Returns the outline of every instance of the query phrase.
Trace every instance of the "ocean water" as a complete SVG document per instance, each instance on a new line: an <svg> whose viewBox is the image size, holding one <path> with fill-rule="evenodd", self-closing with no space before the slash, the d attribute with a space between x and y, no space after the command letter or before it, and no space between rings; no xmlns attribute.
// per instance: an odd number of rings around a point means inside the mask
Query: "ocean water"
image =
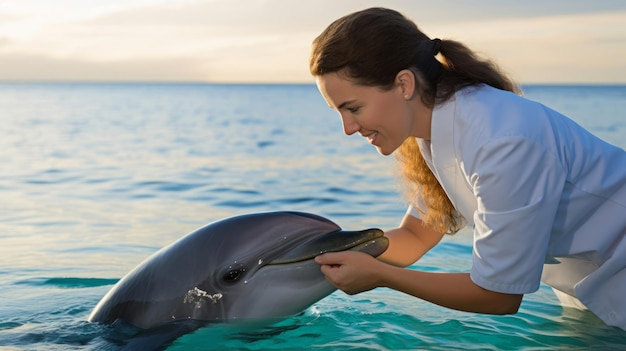
<svg viewBox="0 0 626 351"><path fill-rule="evenodd" d="M363 138L344 136L338 116L327 107L314 85L114 84L54 84L0 83L0 350L116 350L119 346L109 327L86 322L89 313L115 282L153 252L206 223L237 214L281 210L305 211L325 216L346 229L389 228L397 225L405 210L393 158L381 157ZM509 316L487 316L448 310L388 289L378 289L354 296L336 292L297 315L266 326L247 327L228 324L208 326L179 338L167 350L298 350L302 349L357 350L546 350L617 350L626 348L626 332L602 324L592 313L562 308L550 289L543 285L538 292L526 296L518 314ZM525 86L525 95L563 112L605 140L626 149L626 86ZM471 262L471 232L467 230L446 239L411 268L432 271L468 272Z"/></svg>

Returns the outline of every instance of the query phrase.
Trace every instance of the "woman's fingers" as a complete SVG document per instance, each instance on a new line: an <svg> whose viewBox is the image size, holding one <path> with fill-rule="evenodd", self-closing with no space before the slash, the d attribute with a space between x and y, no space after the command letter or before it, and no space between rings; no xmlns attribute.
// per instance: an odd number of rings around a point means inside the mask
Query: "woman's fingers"
<svg viewBox="0 0 626 351"><path fill-rule="evenodd" d="M342 258L343 256L341 252L336 252L338 253L332 252L334 253L326 253L316 257L315 262L322 265L341 265L342 263Z"/></svg>
<svg viewBox="0 0 626 351"><path fill-rule="evenodd" d="M316 257L315 261L321 265L321 271L329 282L337 288L349 294L354 294L371 289L376 287L371 275L371 267L372 261L378 262L369 255L358 252L346 251L348 252L328 253Z"/></svg>

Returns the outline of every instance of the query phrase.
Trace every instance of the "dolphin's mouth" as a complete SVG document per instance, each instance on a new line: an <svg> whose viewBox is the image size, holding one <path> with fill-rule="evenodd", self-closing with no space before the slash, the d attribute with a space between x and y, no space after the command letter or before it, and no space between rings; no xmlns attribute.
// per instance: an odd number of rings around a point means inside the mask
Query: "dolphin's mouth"
<svg viewBox="0 0 626 351"><path fill-rule="evenodd" d="M363 252L375 257L383 253L388 248L388 240L381 229L373 228L359 231L341 231L332 232L305 242L297 246L268 263L268 265L277 265L286 264L304 261L312 259L317 256L327 252L336 252L350 250Z"/></svg>

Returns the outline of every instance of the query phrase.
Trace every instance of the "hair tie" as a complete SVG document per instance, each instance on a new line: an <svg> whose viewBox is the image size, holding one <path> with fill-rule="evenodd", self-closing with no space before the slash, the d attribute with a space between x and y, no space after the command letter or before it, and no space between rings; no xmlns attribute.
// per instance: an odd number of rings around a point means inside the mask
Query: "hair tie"
<svg viewBox="0 0 626 351"><path fill-rule="evenodd" d="M441 41L439 38L436 38L431 40L432 44L433 42L433 55L435 55L439 54L441 46Z"/></svg>
<svg viewBox="0 0 626 351"><path fill-rule="evenodd" d="M417 56L415 62L417 67L428 81L434 84L440 76L442 69L442 64L434 57L440 52L441 44L441 40L437 38L430 40L419 40L417 47Z"/></svg>

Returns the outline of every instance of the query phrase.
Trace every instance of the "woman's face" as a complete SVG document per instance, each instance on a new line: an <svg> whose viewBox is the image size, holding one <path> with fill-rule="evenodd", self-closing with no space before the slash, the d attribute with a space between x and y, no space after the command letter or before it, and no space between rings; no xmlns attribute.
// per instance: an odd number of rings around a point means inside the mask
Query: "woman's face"
<svg viewBox="0 0 626 351"><path fill-rule="evenodd" d="M408 137L413 136L429 139L430 133L430 109L428 113L428 120L420 122L416 116L424 115L418 111L425 108L419 98L408 100L413 94L413 90L407 91L406 86L397 83L391 90L384 91L376 87L358 85L347 79L340 73L329 73L317 77L317 87L330 107L338 111L342 120L343 127L345 134L351 135L357 132L375 146L381 155L388 155L394 152Z"/></svg>

